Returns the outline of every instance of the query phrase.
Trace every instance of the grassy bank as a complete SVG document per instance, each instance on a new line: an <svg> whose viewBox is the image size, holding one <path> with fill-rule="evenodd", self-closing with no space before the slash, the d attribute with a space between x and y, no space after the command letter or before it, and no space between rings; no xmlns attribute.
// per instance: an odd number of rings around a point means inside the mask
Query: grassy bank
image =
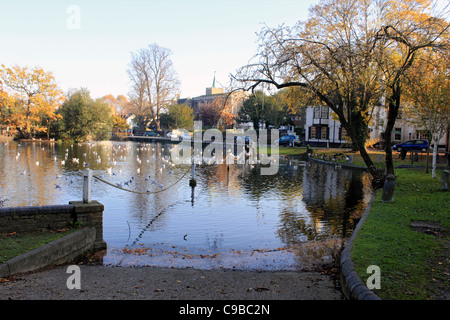
<svg viewBox="0 0 450 320"><path fill-rule="evenodd" d="M25 253L60 238L73 232L79 230L74 228L72 229L65 229L58 231L39 232L31 233L18 233L14 232L6 234L0 234L0 263L4 263L9 260L15 257Z"/></svg>
<svg viewBox="0 0 450 320"><path fill-rule="evenodd" d="M360 278L365 282L370 275L365 272L369 265L379 265L381 272L381 289L373 291L383 299L432 299L444 291L448 292L450 284L449 269L449 243L450 217L449 213L450 201L450 193L439 191L440 180L431 178L431 174L425 174L424 170L396 169L397 181L394 203L381 203L381 191L378 191L370 213L355 242L352 256ZM414 226L418 221L425 222L432 222L434 226L438 226L447 229L438 231L428 228L430 234L419 231Z"/></svg>
<svg viewBox="0 0 450 320"><path fill-rule="evenodd" d="M359 152L344 148L313 148L312 158L322 159L342 164L346 164L348 163L345 157L352 156L353 160L351 164L355 166L366 167L366 165ZM418 152L418 159L411 159L411 153L408 153L405 159L401 159L399 152L394 151L393 156L394 166L410 166L424 168L427 164L426 153ZM385 168L385 152L383 151L372 149L368 149L368 153L374 164L378 168ZM306 147L287 147L281 146L279 149L279 154L286 156L304 156L306 152ZM447 159L445 158L443 153L441 153L439 159L438 166L445 167L447 164ZM429 171L431 168L432 154L429 155L428 163ZM270 147L265 150L259 150L259 152L264 151L270 155L271 150Z"/></svg>

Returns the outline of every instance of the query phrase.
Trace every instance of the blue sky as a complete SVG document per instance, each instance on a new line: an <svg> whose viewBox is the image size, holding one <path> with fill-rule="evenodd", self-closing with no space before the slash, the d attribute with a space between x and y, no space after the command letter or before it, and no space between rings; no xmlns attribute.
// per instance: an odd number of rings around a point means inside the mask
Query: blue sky
<svg viewBox="0 0 450 320"><path fill-rule="evenodd" d="M319 0L209 0L182 0L88 1L64 1L0 0L0 63L9 66L16 64L22 66L39 66L53 73L62 90L84 87L90 90L92 97L96 98L108 94L127 94L130 86L126 71L131 58L131 53L152 43L171 49L173 62L181 83L181 97L190 97L204 94L205 88L211 85L216 71L216 84L228 85L228 75L247 62L256 52L256 34L265 22L270 28L282 24L293 25L296 21L306 19L309 7ZM74 12L67 9L72 5L79 7L79 28L69 28L67 23L73 22Z"/></svg>

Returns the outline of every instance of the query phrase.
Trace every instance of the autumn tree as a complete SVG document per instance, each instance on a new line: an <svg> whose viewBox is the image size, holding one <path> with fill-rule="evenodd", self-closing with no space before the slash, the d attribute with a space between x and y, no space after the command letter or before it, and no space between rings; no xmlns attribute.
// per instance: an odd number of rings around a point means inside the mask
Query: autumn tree
<svg viewBox="0 0 450 320"><path fill-rule="evenodd" d="M227 129L232 128L236 120L236 115L234 114L229 110L224 110L221 115L221 117L219 121L219 126L223 128L223 129Z"/></svg>
<svg viewBox="0 0 450 320"><path fill-rule="evenodd" d="M129 105L130 103L125 95L117 95L115 98L113 94L109 94L102 97L103 100L110 105L113 110L114 115L115 114L121 114L128 113Z"/></svg>
<svg viewBox="0 0 450 320"><path fill-rule="evenodd" d="M41 67L36 67L32 68L16 66L9 68L2 65L0 71L0 78L5 87L9 89L14 100L14 107L9 109L10 113L10 121L15 126L19 133L20 137L26 138L30 138L41 132L46 133L49 137L49 129L51 125L58 117L55 112L60 105L64 98L63 92L58 87L52 73L46 72Z"/></svg>
<svg viewBox="0 0 450 320"><path fill-rule="evenodd" d="M408 117L413 124L424 129L430 133L429 139L429 145L434 144L432 166L432 177L436 179L436 163L438 143L445 135L450 128L450 56L447 51L441 52L433 50L427 50L418 57L418 63L408 72L406 85L405 96L410 105L406 110ZM428 156L429 150L427 150L427 173L428 171Z"/></svg>
<svg viewBox="0 0 450 320"><path fill-rule="evenodd" d="M117 103L116 106L117 112L120 114L127 114L130 107L130 102L125 95L118 95L116 98Z"/></svg>
<svg viewBox="0 0 450 320"><path fill-rule="evenodd" d="M317 98L320 103L329 106L336 114L363 158L370 171L375 173L375 167L364 146L367 135L370 112L382 95L378 74L372 58L376 50L374 40L377 30L374 22L377 17L373 15L370 1L344 0L326 0L311 8L309 18L305 21L299 21L294 27L282 26L275 28L264 27L259 34L259 51L251 63L239 69L233 79L248 89L253 89L262 84L270 84L279 89L290 87L300 87L306 93Z"/></svg>
<svg viewBox="0 0 450 320"><path fill-rule="evenodd" d="M222 111L226 108L222 101L216 100L212 101L203 101L199 103L198 108L198 114L199 120L201 120L203 125L207 127L216 127L218 124L221 117Z"/></svg>
<svg viewBox="0 0 450 320"><path fill-rule="evenodd" d="M6 91L3 90L2 85L0 82L0 134L3 134L4 129L9 128L9 130L14 131L15 129L15 124L12 118L12 116L14 113L14 106L15 102L13 97L9 95Z"/></svg>
<svg viewBox="0 0 450 320"><path fill-rule="evenodd" d="M384 133L386 158L386 170L388 174L394 174L394 167L392 155L391 141L392 133L401 105L402 97L406 91L407 81L406 77L411 67L416 66L419 55L426 50L448 50L448 42L449 22L441 17L447 11L433 12L437 3L430 0L392 0L380 2L379 11L383 20L376 37L379 49L378 54L374 56L381 75L382 83L386 90L387 121Z"/></svg>
<svg viewBox="0 0 450 320"><path fill-rule="evenodd" d="M156 44L151 44L146 48L141 49L136 52L132 53L132 60L129 66L128 73L132 82L131 99L139 113L135 115L139 118L141 129L145 124L149 117L156 125L156 129L160 131L160 114L174 98L178 90L179 82L172 62L170 58L171 51Z"/></svg>
<svg viewBox="0 0 450 320"><path fill-rule="evenodd" d="M414 53L420 49L434 44L443 26L437 27L435 22L430 16L428 20L421 16L420 23L414 23L413 4L424 1L368 0L324 0L310 9L309 18L305 21L299 21L294 27L282 26L274 28L264 27L259 34L259 51L248 65L242 67L232 77L235 87L242 87L247 90L253 90L261 84L270 84L279 89L290 87L298 87L321 103L328 106L335 114L351 139L354 148L358 149L371 174L375 177L379 175L365 147L365 142L368 136L368 126L375 106L381 103L387 92L387 100L389 119L395 119L398 112L402 75L413 62ZM388 143L387 152L387 173L393 173L392 152ZM393 123L388 120L387 136Z"/></svg>
<svg viewBox="0 0 450 320"><path fill-rule="evenodd" d="M112 132L115 134L119 133L117 132L122 132L128 129L129 129L129 125L125 119L118 114L113 114L112 117Z"/></svg>
<svg viewBox="0 0 450 320"><path fill-rule="evenodd" d="M217 94L213 99L200 102L198 106L199 120L201 120L203 125L207 127L218 127L222 118L223 113L231 109L230 102L230 98L229 94Z"/></svg>

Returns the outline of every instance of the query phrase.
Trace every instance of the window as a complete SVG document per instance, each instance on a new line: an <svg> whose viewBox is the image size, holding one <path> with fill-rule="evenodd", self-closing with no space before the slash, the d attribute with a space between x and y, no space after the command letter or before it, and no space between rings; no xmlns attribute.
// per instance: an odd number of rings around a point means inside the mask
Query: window
<svg viewBox="0 0 450 320"><path fill-rule="evenodd" d="M401 140L401 128L395 128L394 131L394 140Z"/></svg>
<svg viewBox="0 0 450 320"><path fill-rule="evenodd" d="M328 119L329 117L329 107L327 106L317 106L315 107L314 108L314 119Z"/></svg>
<svg viewBox="0 0 450 320"><path fill-rule="evenodd" d="M320 140L318 139L324 140L328 140L329 138L329 128L326 126L311 126L313 127L309 127L309 139L315 139Z"/></svg>
<svg viewBox="0 0 450 320"><path fill-rule="evenodd" d="M314 107L314 113L313 118L315 119L319 119L320 117L320 106L316 107Z"/></svg>
<svg viewBox="0 0 450 320"><path fill-rule="evenodd" d="M427 131L417 131L416 133L417 139L421 139L428 140L429 134Z"/></svg>
<svg viewBox="0 0 450 320"><path fill-rule="evenodd" d="M309 138L312 139L317 139L316 134L316 128L318 127L313 127L315 126L311 127L310 128L310 133Z"/></svg>
<svg viewBox="0 0 450 320"><path fill-rule="evenodd" d="M328 140L328 127L321 127L320 130L321 128L320 132L321 130L320 139L326 140L327 138Z"/></svg>
<svg viewBox="0 0 450 320"><path fill-rule="evenodd" d="M321 109L321 119L328 119L329 115L329 110L328 106L322 106Z"/></svg>
<svg viewBox="0 0 450 320"><path fill-rule="evenodd" d="M349 138L345 128L341 127L340 126L339 133L339 140L347 140L345 139Z"/></svg>

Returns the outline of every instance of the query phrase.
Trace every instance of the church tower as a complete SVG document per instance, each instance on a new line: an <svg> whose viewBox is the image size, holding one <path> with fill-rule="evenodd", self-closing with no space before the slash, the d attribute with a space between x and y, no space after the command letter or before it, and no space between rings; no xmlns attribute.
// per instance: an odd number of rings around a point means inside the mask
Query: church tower
<svg viewBox="0 0 450 320"><path fill-rule="evenodd" d="M223 88L216 88L215 85L215 74L214 72L213 84L212 82L212 87L206 88L206 95L222 94L223 92Z"/></svg>

